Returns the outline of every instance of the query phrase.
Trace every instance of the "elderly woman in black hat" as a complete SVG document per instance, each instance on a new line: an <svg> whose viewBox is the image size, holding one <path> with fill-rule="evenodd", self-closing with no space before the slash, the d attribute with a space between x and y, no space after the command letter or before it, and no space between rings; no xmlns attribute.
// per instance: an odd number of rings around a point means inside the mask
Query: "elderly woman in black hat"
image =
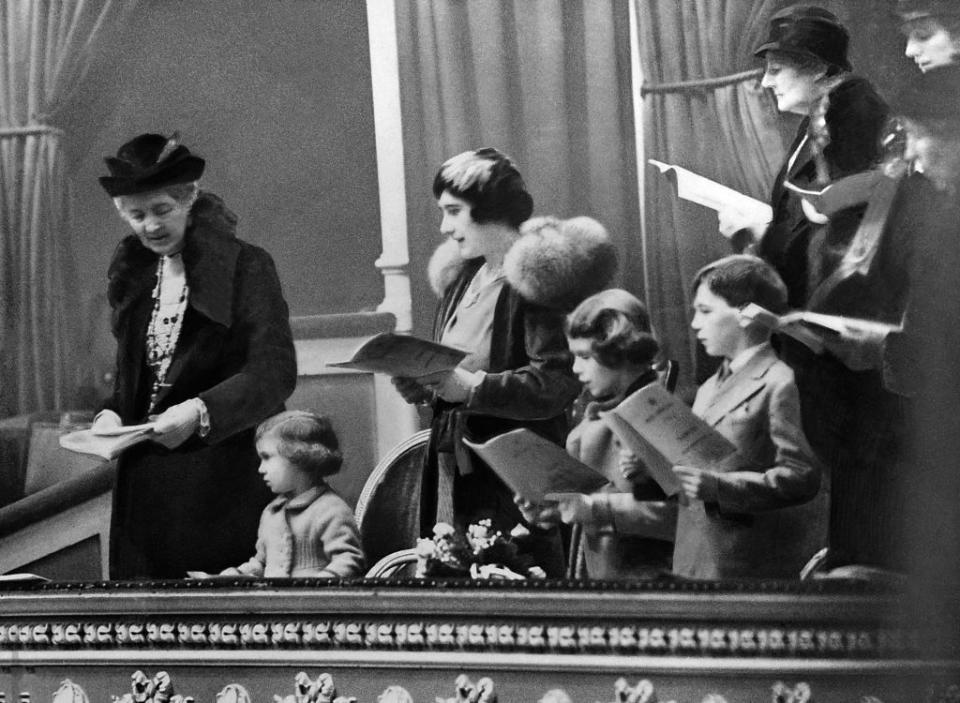
<svg viewBox="0 0 960 703"><path fill-rule="evenodd" d="M816 268L816 251L810 256L810 244L816 225L826 221L804 206L802 199L783 185L788 181L802 188L818 189L843 176L866 170L876 165L882 157L881 140L888 117L886 105L868 81L850 74L851 66L847 57L849 34L836 16L824 9L813 6L793 6L774 15L771 20L768 39L754 51L765 63L762 85L772 91L779 111L804 116L772 189L773 220L768 223L750 222L734 210L720 212L720 230L743 244L753 241L757 253L774 265L787 285L791 307L804 307L820 273Z"/></svg>
<svg viewBox="0 0 960 703"><path fill-rule="evenodd" d="M173 137L144 133L122 146L115 157L105 158L110 174L99 181L132 231L118 246L108 271L108 296L118 348L114 395L95 421L94 430L154 421L154 440L130 448L120 457L111 532L111 577L116 578L182 578L188 570L218 571L242 559L255 539L259 515L270 496L258 477L253 435L256 424L280 410L296 384L296 365L287 307L271 257L264 250L236 238L236 217L217 196L198 189L205 162Z"/></svg>
<svg viewBox="0 0 960 703"><path fill-rule="evenodd" d="M926 73L935 70L957 66L960 55L960 3L955 0L898 0L896 11L901 21L901 30L906 37L905 55L914 61L922 72Z"/></svg>

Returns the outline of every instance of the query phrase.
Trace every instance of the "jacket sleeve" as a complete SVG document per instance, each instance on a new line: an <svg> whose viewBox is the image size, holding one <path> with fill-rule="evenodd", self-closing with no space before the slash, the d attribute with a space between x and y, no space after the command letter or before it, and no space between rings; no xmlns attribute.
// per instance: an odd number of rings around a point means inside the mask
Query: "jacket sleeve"
<svg viewBox="0 0 960 703"><path fill-rule="evenodd" d="M263 576L265 568L266 558L266 546L264 538L265 530L264 521L266 517L262 516L258 532L258 536L256 544L256 552L254 556L236 568L242 574L259 577Z"/></svg>
<svg viewBox="0 0 960 703"><path fill-rule="evenodd" d="M360 542L359 532L352 514L344 503L339 510L331 511L328 519L321 527L317 546L322 549L328 561L327 565L318 571L318 576L346 578L362 575L365 561Z"/></svg>
<svg viewBox="0 0 960 703"><path fill-rule="evenodd" d="M214 444L240 431L255 425L277 410L293 391L296 383L297 370L288 309L272 259L265 251L251 247L244 249L238 261L235 281L233 333L240 340L239 353L243 355L243 362L238 372L198 395L210 413L211 431L204 440L209 444Z"/></svg>
<svg viewBox="0 0 960 703"><path fill-rule="evenodd" d="M792 377L774 379L766 408L767 418L757 417L756 422L765 423L774 451L773 465L760 471L735 471L718 474L718 504L722 513L754 513L802 504L815 497L820 487L821 474L818 462L802 430L799 395Z"/></svg>
<svg viewBox="0 0 960 703"><path fill-rule="evenodd" d="M465 404L466 412L519 420L549 419L563 413L579 394L580 385L572 376L572 361L563 330L564 315L561 311L527 304L523 313L524 342L528 363L518 368L496 373L488 373L473 391Z"/></svg>

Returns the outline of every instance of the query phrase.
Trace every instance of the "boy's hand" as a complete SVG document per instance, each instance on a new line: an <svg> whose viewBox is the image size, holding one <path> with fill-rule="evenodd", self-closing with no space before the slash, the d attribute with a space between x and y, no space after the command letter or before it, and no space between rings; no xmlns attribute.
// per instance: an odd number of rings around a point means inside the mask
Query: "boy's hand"
<svg viewBox="0 0 960 703"><path fill-rule="evenodd" d="M689 499L700 500L704 502L718 502L718 481L716 472L688 466L677 465L672 468L680 481L683 494Z"/></svg>
<svg viewBox="0 0 960 703"><path fill-rule="evenodd" d="M556 503L552 502L538 503L534 503L517 494L514 497L514 501L526 522L539 528L545 530L551 529L557 526L561 520L561 517Z"/></svg>
<svg viewBox="0 0 960 703"><path fill-rule="evenodd" d="M591 524L593 520L593 501L590 496L577 493L566 493L562 494L549 494L545 497L557 500L557 508L561 520L566 524Z"/></svg>
<svg viewBox="0 0 960 703"><path fill-rule="evenodd" d="M618 468L622 476L628 480L632 480L645 472L645 466L635 454L625 449L620 449L618 457Z"/></svg>

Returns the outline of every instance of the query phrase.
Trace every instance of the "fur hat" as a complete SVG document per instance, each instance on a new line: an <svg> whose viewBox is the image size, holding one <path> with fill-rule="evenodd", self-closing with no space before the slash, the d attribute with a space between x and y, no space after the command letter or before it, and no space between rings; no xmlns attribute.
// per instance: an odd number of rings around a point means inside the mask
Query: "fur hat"
<svg viewBox="0 0 960 703"><path fill-rule="evenodd" d="M605 228L592 218L582 216L564 220L553 217L537 217L526 222L521 228L521 235L505 256L504 268L508 283L524 298L532 303L569 312L586 297L609 286L617 270L618 262L617 251ZM433 290L439 297L456 279L464 264L456 242L449 239L437 248L428 264L428 276Z"/></svg>
<svg viewBox="0 0 960 703"><path fill-rule="evenodd" d="M834 14L820 7L803 5L786 8L774 14L771 19L767 40L754 51L754 56L761 57L768 51L778 51L814 57L830 65L849 71L851 67L847 57L849 35L846 29Z"/></svg>
<svg viewBox="0 0 960 703"><path fill-rule="evenodd" d="M190 183L198 180L204 171L205 161L192 153L179 142L179 135L175 132L169 139L159 134L142 134L121 146L115 157L106 157L105 162L111 175L100 177L99 182L110 197L115 197L152 191L169 185Z"/></svg>

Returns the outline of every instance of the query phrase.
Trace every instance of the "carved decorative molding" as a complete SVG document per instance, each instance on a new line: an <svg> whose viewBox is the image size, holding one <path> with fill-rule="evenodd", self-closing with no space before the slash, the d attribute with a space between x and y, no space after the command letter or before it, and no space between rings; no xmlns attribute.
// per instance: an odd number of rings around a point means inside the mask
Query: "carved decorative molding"
<svg viewBox="0 0 960 703"><path fill-rule="evenodd" d="M378 618L313 620L274 618L270 620L163 620L131 619L100 621L53 621L0 624L0 649L157 648L199 648L238 649L263 648L427 649L437 651L481 651L634 654L672 656L735 655L741 657L904 657L920 652L922 643L919 631L893 628L795 628L696 626L679 620L663 624L632 623L617 625L560 625L541 622L440 620Z"/></svg>

